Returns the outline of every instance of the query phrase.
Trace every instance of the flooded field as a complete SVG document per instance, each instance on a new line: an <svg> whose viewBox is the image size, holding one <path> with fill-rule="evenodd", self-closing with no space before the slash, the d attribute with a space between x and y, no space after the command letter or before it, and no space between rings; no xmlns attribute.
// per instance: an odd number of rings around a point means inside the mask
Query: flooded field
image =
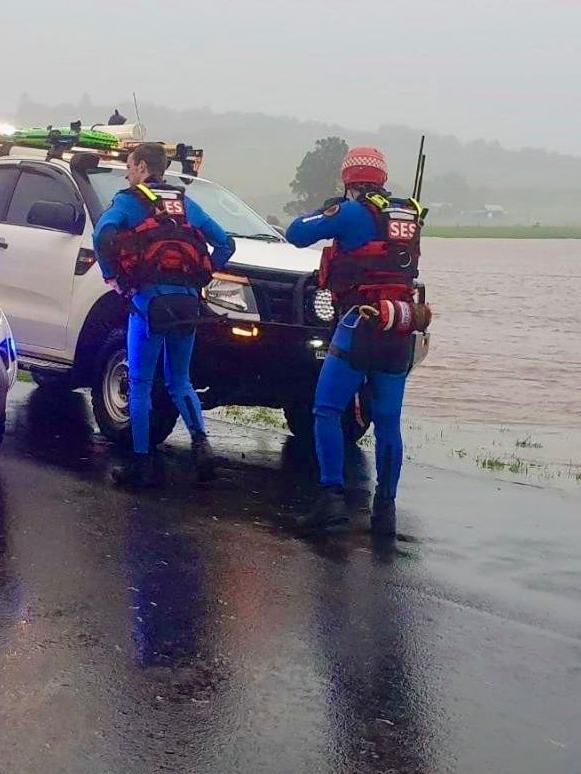
<svg viewBox="0 0 581 774"><path fill-rule="evenodd" d="M581 393L579 382L581 371L581 243L576 240L525 240L425 239L423 245L421 272L433 307L432 342L429 358L413 375L407 393L408 410L428 416L581 428Z"/></svg>

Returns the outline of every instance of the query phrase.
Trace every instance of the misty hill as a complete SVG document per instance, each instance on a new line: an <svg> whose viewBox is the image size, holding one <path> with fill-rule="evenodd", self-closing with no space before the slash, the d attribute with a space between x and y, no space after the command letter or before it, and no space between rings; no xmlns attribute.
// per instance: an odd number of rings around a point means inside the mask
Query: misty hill
<svg viewBox="0 0 581 774"><path fill-rule="evenodd" d="M362 132L335 125L252 113L216 113L206 108L179 111L144 103L140 107L141 117L148 130L148 139L183 140L206 150L204 174L233 189L265 214L280 214L284 205L291 197L288 185L304 155L318 138L336 135L344 138L349 145L368 144L381 146L388 155L392 190L402 194L411 192L420 132L407 127L385 125L374 131ZM501 204L513 222L536 220L546 223L576 223L581 206L581 157L567 156L539 149L507 150L498 143L479 140L465 143L452 136L428 134L426 140L428 158L423 198L430 202L449 202L453 213L460 209L478 209L486 203ZM21 125L67 124L79 118L86 124L105 122L115 106L132 121L135 115L132 103L94 106L86 96L79 103L50 107L35 103L23 97L15 120Z"/></svg>

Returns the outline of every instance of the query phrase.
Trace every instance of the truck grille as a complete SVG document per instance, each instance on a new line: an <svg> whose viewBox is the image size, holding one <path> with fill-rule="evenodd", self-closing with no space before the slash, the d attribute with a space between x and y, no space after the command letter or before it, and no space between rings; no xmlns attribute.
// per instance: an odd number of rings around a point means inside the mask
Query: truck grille
<svg viewBox="0 0 581 774"><path fill-rule="evenodd" d="M256 296L261 318L269 321L290 324L296 322L293 307L293 295L296 282L275 280L257 279L251 278L251 284Z"/></svg>
<svg viewBox="0 0 581 774"><path fill-rule="evenodd" d="M314 313L312 299L316 289L313 276L301 273L267 270L245 266L240 268L240 273L244 274L249 280L255 295L261 320L268 322L280 323L290 325L326 326Z"/></svg>

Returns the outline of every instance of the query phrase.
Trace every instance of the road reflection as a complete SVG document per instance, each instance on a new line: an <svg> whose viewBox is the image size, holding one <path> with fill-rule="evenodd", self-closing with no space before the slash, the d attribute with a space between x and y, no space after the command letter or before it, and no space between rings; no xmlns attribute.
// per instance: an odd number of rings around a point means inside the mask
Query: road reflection
<svg viewBox="0 0 581 774"><path fill-rule="evenodd" d="M12 417L14 443L19 451L38 460L66 469L82 471L87 470L107 452L107 444L98 444L94 431L92 415L86 398L83 393L57 389L37 388L30 391L15 407L11 413Z"/></svg>

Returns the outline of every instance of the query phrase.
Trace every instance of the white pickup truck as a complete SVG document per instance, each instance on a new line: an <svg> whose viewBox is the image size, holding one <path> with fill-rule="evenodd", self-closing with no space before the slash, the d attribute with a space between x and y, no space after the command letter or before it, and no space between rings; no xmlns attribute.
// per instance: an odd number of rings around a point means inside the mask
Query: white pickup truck
<svg viewBox="0 0 581 774"><path fill-rule="evenodd" d="M128 305L104 284L93 253L92 227L118 190L126 187L124 163L89 153L57 154L0 143L0 304L12 326L21 369L29 370L38 385L91 389L95 418L103 434L115 442L130 442L128 415L128 388L125 341ZM310 431L313 391L329 338L333 316L330 293L317 289L313 275L319 257L316 250L298 250L236 196L216 183L170 168L166 180L185 187L187 193L236 239L237 250L224 273L217 274L206 290L206 305L192 366L192 376L205 408L228 404L255 405L283 408L291 431L299 435ZM162 442L171 432L178 416L160 378L155 388L152 432L155 442ZM359 438L370 423L365 400L358 400L346 411L345 426L351 438ZM418 334L410 368L426 357L429 336Z"/></svg>

